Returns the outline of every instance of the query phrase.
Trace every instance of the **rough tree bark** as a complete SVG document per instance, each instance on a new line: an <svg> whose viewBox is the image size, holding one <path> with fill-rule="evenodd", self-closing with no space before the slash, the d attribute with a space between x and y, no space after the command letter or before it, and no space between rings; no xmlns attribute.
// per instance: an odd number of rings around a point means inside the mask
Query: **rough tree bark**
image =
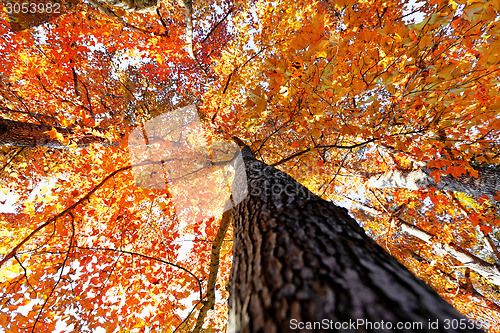
<svg viewBox="0 0 500 333"><path fill-rule="evenodd" d="M146 12L154 10L158 4L158 0L99 0L103 3L117 7L119 7L130 12ZM98 0L94 0L95 2L99 2Z"/></svg>
<svg viewBox="0 0 500 333"><path fill-rule="evenodd" d="M425 167L413 171L395 170L385 173L363 173L362 176L368 179L368 186L381 189L395 187L415 190L433 187L439 190L445 190L461 192L476 196L482 196L485 194L491 198L496 195L496 191L500 191L500 171L494 168L482 167L475 168L478 172L478 178L475 178L468 174L461 174L458 179L451 175L442 175L438 184L430 175L434 169Z"/></svg>
<svg viewBox="0 0 500 333"><path fill-rule="evenodd" d="M249 149L245 147L242 152L246 164L236 166L237 174L235 182L237 188L248 184L249 195L233 209L234 244L233 249L233 264L228 289L230 293L228 332L321 332L325 331L350 332L411 332L415 331L450 332L481 332L476 328L459 329L445 328L445 320L465 319L429 287L413 275L365 234L364 230L348 215L347 211L314 195L288 175L253 158ZM299 329L299 322L318 322L329 325L312 329ZM396 329L397 323L421 323L422 328ZM384 321L385 329L375 330L367 321L379 325ZM431 330L428 323L439 321L439 328ZM364 325L351 326L359 320L365 320ZM246 178L242 176L245 167ZM389 322L394 326L388 328Z"/></svg>
<svg viewBox="0 0 500 333"><path fill-rule="evenodd" d="M55 139L51 138L47 132L52 130L53 126L44 125L20 122L4 119L0 119L0 146L23 147L33 148L37 146L60 149L67 149L68 146ZM81 148L93 143L106 143L105 139L91 135L87 135L76 141L77 146ZM73 134L72 130L68 128L54 127L58 133L62 134L64 138Z"/></svg>

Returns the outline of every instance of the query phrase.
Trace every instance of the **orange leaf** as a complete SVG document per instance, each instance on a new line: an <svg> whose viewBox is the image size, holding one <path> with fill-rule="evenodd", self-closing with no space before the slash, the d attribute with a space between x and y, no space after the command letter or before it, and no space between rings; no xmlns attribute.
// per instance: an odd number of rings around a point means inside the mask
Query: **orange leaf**
<svg viewBox="0 0 500 333"><path fill-rule="evenodd" d="M477 226L480 222L479 217L478 219L478 215L477 213L473 213L469 215L469 218L473 226Z"/></svg>
<svg viewBox="0 0 500 333"><path fill-rule="evenodd" d="M441 168L444 166L450 166L450 162L449 160L445 160L441 159L442 160L430 161L427 164L428 167L435 168Z"/></svg>
<svg viewBox="0 0 500 333"><path fill-rule="evenodd" d="M96 124L93 118L89 117L88 117L84 119L84 124L90 127L95 127L96 125Z"/></svg>
<svg viewBox="0 0 500 333"><path fill-rule="evenodd" d="M434 178L436 183L439 183L440 179L441 171L439 170L435 170L429 175Z"/></svg>
<svg viewBox="0 0 500 333"><path fill-rule="evenodd" d="M465 174L466 172L464 167L460 166L449 166L447 170L446 171L447 174L451 174L453 176L458 179L461 174Z"/></svg>
<svg viewBox="0 0 500 333"><path fill-rule="evenodd" d="M472 177L477 178L478 178L478 171L474 169L470 168L472 169L469 169L469 173Z"/></svg>
<svg viewBox="0 0 500 333"><path fill-rule="evenodd" d="M57 131L53 126L52 129L49 131L43 133L47 133L51 139L54 139L58 141L63 142L64 138L64 137L61 133L57 132Z"/></svg>
<svg viewBox="0 0 500 333"><path fill-rule="evenodd" d="M491 232L492 232L492 227L488 225L482 225L481 224L480 229L483 233L487 234Z"/></svg>

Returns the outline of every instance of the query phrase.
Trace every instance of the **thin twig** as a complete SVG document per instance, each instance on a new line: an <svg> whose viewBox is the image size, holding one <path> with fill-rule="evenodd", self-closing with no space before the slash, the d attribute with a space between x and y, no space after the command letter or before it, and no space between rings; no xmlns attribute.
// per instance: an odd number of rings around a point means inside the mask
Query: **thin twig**
<svg viewBox="0 0 500 333"><path fill-rule="evenodd" d="M179 269L186 272L190 275L197 281L199 289L200 299L201 300L203 299L202 292L202 284L200 279L193 273L184 267L174 263L158 258L139 253L128 251L121 249L105 248L101 248L74 246L76 248L83 250L91 250L98 251L115 252L136 256L147 259L157 261L162 263Z"/></svg>
<svg viewBox="0 0 500 333"><path fill-rule="evenodd" d="M0 170L0 173L2 173L5 168L21 153L24 149L26 147L21 147L9 160Z"/></svg>
<svg viewBox="0 0 500 333"><path fill-rule="evenodd" d="M347 146L337 145L318 145L314 146L293 154L292 155L270 165L274 167L280 165L294 158L309 152L311 152L317 149L324 148L350 149L353 149L367 144L375 141L380 140L377 138L373 138L364 142L352 145Z"/></svg>
<svg viewBox="0 0 500 333"><path fill-rule="evenodd" d="M69 212L70 217L71 215L71 221L72 231L70 239L70 244L66 253L66 255L60 268L60 272L59 277L54 285L51 289L43 304L40 309L36 318L33 324L31 332L34 332L35 330L36 325L40 319L42 313L45 307L49 301L51 297L55 291L59 283L61 282L64 271L65 266L70 255L70 254L74 240L75 233L74 216Z"/></svg>
<svg viewBox="0 0 500 333"><path fill-rule="evenodd" d="M232 11L234 9L230 9L227 13L222 19L222 20L217 23L210 31L207 35L201 42L202 45L209 37L217 28L222 22L226 20L229 15Z"/></svg>

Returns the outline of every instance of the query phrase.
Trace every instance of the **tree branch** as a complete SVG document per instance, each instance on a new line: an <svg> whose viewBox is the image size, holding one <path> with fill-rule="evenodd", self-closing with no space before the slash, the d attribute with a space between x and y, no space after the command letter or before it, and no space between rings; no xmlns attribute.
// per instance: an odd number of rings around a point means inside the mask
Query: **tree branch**
<svg viewBox="0 0 500 333"><path fill-rule="evenodd" d="M0 170L0 175L6 167L22 152L25 148L26 147L21 147L5 164Z"/></svg>
<svg viewBox="0 0 500 333"><path fill-rule="evenodd" d="M42 229L56 221L60 218L66 214L70 212L80 204L89 199L91 195L92 195L110 179L120 172L139 166L153 164L158 164L162 162L154 162L148 161L145 162L127 166L114 171L106 177L83 197L68 207L58 214L52 217L42 224L35 229L10 251L0 262L0 268L9 260L14 257L18 250Z"/></svg>
<svg viewBox="0 0 500 333"><path fill-rule="evenodd" d="M104 14L110 18L113 19L117 20L126 27L132 30L148 34L149 35L164 36L164 34L146 30L135 26L129 23L116 14L115 12L101 3L97 0L88 0L90 4L97 8L98 9Z"/></svg>
<svg viewBox="0 0 500 333"><path fill-rule="evenodd" d="M210 264L210 269L207 286L206 299L203 303L203 307L200 311L193 333L197 333L201 332L204 320L208 311L214 308L215 302L215 288L219 266L219 259L221 246L231 221L231 209L223 213L220 225L212 245L212 250Z"/></svg>
<svg viewBox="0 0 500 333"><path fill-rule="evenodd" d="M184 5L186 13L185 12L186 30L186 34L188 53L190 57L194 60L196 67L200 69L204 72L206 76L209 76L207 72L201 65L196 57L194 53L193 44L193 15L192 0L184 0Z"/></svg>
<svg viewBox="0 0 500 333"><path fill-rule="evenodd" d="M316 145L314 146L298 152L290 156L272 164L270 166L274 167L278 165L280 165L294 158L302 155L309 152L313 151L317 149L326 148L348 149L353 149L367 144L375 141L380 140L377 138L373 138L364 142L352 145L347 146L335 145Z"/></svg>
<svg viewBox="0 0 500 333"><path fill-rule="evenodd" d="M198 283L200 300L202 300L202 287L201 280L193 273L184 267L174 263L158 258L139 253L124 250L120 249L106 248L96 248L90 247L72 246L75 248L86 250L90 250L110 252L116 252L129 255L142 257L143 258L160 262L164 264L172 266L185 272L192 276Z"/></svg>
<svg viewBox="0 0 500 333"><path fill-rule="evenodd" d="M46 297L44 302L41 307L35 320L33 324L31 332L35 332L35 327L36 325L39 321L44 308L45 308L51 297L56 289L62 278L67 261L70 255L71 250L73 246L72 246L74 241L75 231L74 218L70 211L69 214L70 215L72 220L71 222L72 230L70 240L70 244L68 248L64 259L62 264L60 268L60 272L59 277L54 285L51 289L48 296Z"/></svg>
<svg viewBox="0 0 500 333"><path fill-rule="evenodd" d="M483 232L484 238L485 238L485 242L487 247L493 255L495 262L497 266L500 266L500 252L496 246L495 245L489 233Z"/></svg>
<svg viewBox="0 0 500 333"><path fill-rule="evenodd" d="M207 35L201 42L202 45L209 37L217 28L222 22L226 20L229 15L232 11L234 9L230 9L224 17L213 27Z"/></svg>

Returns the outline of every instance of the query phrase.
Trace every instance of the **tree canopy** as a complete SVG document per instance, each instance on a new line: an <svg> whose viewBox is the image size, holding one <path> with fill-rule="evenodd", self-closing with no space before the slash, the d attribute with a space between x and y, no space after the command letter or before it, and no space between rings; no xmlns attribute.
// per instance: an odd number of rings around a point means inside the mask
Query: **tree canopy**
<svg viewBox="0 0 500 333"><path fill-rule="evenodd" d="M139 186L130 160L130 137L134 130L145 133L151 121L190 105L196 107L199 125L192 136L204 139L213 159L215 145L237 139L249 146L259 160L283 170L321 198L347 206L358 222L379 244L459 310L493 332L499 330L500 288L499 215L500 187L500 78L500 2L487 0L377 1L251 0L129 2L92 0L62 3L62 15L26 16L2 10L0 21L0 169L4 204L0 219L0 325L7 332L65 331L168 331L186 332L203 327L206 331L223 332L227 323L227 283L231 266L232 232L227 215L216 214L186 223L176 209L175 196L169 188Z"/></svg>

